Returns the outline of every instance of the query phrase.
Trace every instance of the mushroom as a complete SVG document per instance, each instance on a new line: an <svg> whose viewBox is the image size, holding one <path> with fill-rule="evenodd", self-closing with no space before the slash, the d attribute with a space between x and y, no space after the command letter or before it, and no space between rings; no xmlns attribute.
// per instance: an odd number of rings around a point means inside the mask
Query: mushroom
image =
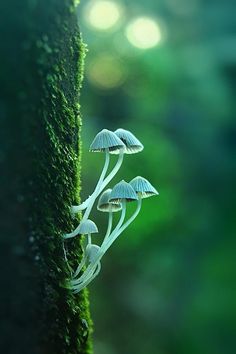
<svg viewBox="0 0 236 354"><path fill-rule="evenodd" d="M112 226L113 212L116 212L121 210L122 208L121 204L120 204L109 202L110 195L112 190L111 189L107 189L107 190L103 192L98 201L97 209L102 212L108 212L109 214L107 230L103 242L109 237L111 230ZM96 253L95 251L95 247L94 250L88 249L86 247L86 253L87 251L89 261L91 264L95 260L95 256L98 255L98 250L99 252L100 248L101 247L94 245L91 246L96 246ZM78 280L77 278L77 283L82 282L88 273L90 274L93 269L91 265ZM77 273L74 275L76 276L79 274ZM91 254L92 251L92 256Z"/></svg>
<svg viewBox="0 0 236 354"><path fill-rule="evenodd" d="M156 189L152 186L150 182L144 178L139 176L138 176L131 180L129 184L135 192L138 200L137 207L133 215L121 226L123 222L121 223L119 228L117 227L111 234L109 238L108 242L106 242L103 252L105 253L107 250L119 235L130 225L140 212L142 203L142 199L159 194Z"/></svg>
<svg viewBox="0 0 236 354"><path fill-rule="evenodd" d="M122 206L122 211L120 219L116 227L112 233L112 234L116 232L116 230L118 230L122 224L124 220L126 212L126 203L129 202L133 201L138 199L134 189L130 186L131 185L123 180L122 181L115 185L113 189L112 190L109 201L110 202L123 205Z"/></svg>
<svg viewBox="0 0 236 354"><path fill-rule="evenodd" d="M130 202L138 199L138 198L131 185L123 180L116 185L115 185L111 192L109 191L98 200L102 202L103 207L108 204L113 204L112 209L116 205L115 209L120 208L120 204L122 207L122 211L120 219L117 225L114 230L110 236L110 230L108 230L101 246L100 247L100 251L97 255L89 265L83 274L80 278L73 282L73 284L80 284L82 287L82 284L87 284L87 280L90 279L91 275L97 267L100 260L107 249L106 246L110 239L111 235L116 234L123 222L125 217L126 209L126 202ZM110 226L107 227L110 229ZM109 193L110 195L108 199Z"/></svg>
<svg viewBox="0 0 236 354"><path fill-rule="evenodd" d="M86 247L84 256L83 256L82 260L76 270L71 281L71 285L74 286L78 285L83 283L85 279L85 274L86 276L88 272L89 269L89 277L87 276L86 279L86 280L93 275L95 270L95 267L90 267L90 264L93 264L97 258L98 255L100 250L100 246L93 244L88 244ZM75 279L79 274L86 263L87 259L89 263L89 264L85 272L77 279ZM101 268L101 264L99 267L99 272Z"/></svg>
<svg viewBox="0 0 236 354"><path fill-rule="evenodd" d="M110 158L110 152L120 152L118 162L121 156L123 161L123 153L125 146L124 144L113 132L106 129L104 129L99 133L97 134L92 143L90 147L90 151L95 152L105 152L105 163L99 179L94 191L90 197L82 204L86 210L84 214L81 222L82 222L88 219L90 213L94 203L97 197L101 191L105 187L102 187L106 173L108 169ZM79 226L72 232L64 235L64 238L70 238L76 236L78 232ZM81 210L81 205L77 206L72 206L71 210L73 213ZM113 171L117 167L115 166L111 172L107 177L108 178Z"/></svg>
<svg viewBox="0 0 236 354"><path fill-rule="evenodd" d="M88 236L88 238L86 250L83 256L82 260L76 270L73 276L74 277L76 277L80 272L85 264L87 259L91 258L91 256L89 254L89 248L93 246L91 240L91 234L96 233L98 233L98 229L96 225L92 220L88 219L85 221L80 223L79 227L78 228L78 234L83 234Z"/></svg>
<svg viewBox="0 0 236 354"><path fill-rule="evenodd" d="M74 285L72 280L71 282L72 290L74 294L76 294L78 293L90 283L99 273L101 269L101 262L99 261L96 265L95 269L90 277L86 278L87 279L79 283L75 284L74 282Z"/></svg>
<svg viewBox="0 0 236 354"><path fill-rule="evenodd" d="M78 234L83 234L88 235L88 244L91 244L91 234L96 233L98 233L98 229L96 225L92 220L88 219L86 221L82 221L79 226L78 229Z"/></svg>
<svg viewBox="0 0 236 354"><path fill-rule="evenodd" d="M86 252L85 250L89 263L92 263L94 260L96 256L100 249L100 247L99 246L94 244L89 244L91 245L87 245L86 250Z"/></svg>
<svg viewBox="0 0 236 354"><path fill-rule="evenodd" d="M106 178L102 184L101 190L103 190L105 187L112 179L118 171L122 163L124 154L134 154L142 151L144 147L143 146L141 142L129 131L121 128L119 128L114 132L120 140L124 143L125 147L125 149L120 152L120 155L116 165L109 175ZM119 153L115 150L111 151L112 154L116 154Z"/></svg>
<svg viewBox="0 0 236 354"><path fill-rule="evenodd" d="M156 190L148 180L140 176L138 176L131 180L129 184L131 185L140 198L142 198L142 199L150 197L150 196L159 195L158 191Z"/></svg>
<svg viewBox="0 0 236 354"><path fill-rule="evenodd" d="M74 285L78 283L83 279L81 278L83 275L78 279L75 279L79 274L86 263L87 260L89 263L89 264L94 262L94 260L97 256L98 252L100 251L100 247L98 245L92 244L88 244L86 247L85 252L81 261L74 274L73 275L73 280L71 280L71 284Z"/></svg>
<svg viewBox="0 0 236 354"><path fill-rule="evenodd" d="M70 238L79 234L83 234L87 235L87 244L81 261L70 281L70 288L74 293L78 293L92 281L97 276L101 269L101 259L116 239L131 223L136 217L140 211L142 203L142 199L159 194L149 181L140 176L136 177L128 183L123 180L115 185L113 189L108 189L102 193L98 201L97 210L109 213L107 229L101 246L92 243L91 234L98 232L97 225L88 218L92 209L96 199L119 170L123 161L124 154L133 154L142 151L144 147L138 139L129 131L119 128L114 132L104 129L96 135L90 147L90 151L95 152L105 152L105 163L96 186L91 196L80 205L70 207L73 213L86 209L79 225L73 232L64 235L64 239ZM126 209L126 203L133 201L137 201L137 208L131 217L125 223ZM110 173L107 172L110 160L110 154L119 154L117 161ZM113 212L121 211L120 219L112 232ZM88 265L81 276L80 273L85 265ZM65 248L65 258L68 264Z"/></svg>
<svg viewBox="0 0 236 354"><path fill-rule="evenodd" d="M111 148L109 152L112 154L119 154L119 157L116 164L113 169L109 174L104 180L101 186L100 191L100 192L103 190L116 174L122 165L124 154L134 154L142 151L144 147L143 146L141 142L129 131L121 128L119 128L113 133L123 142L124 146L123 144L124 149ZM86 200L86 201L79 206L72 207L72 211L75 212L85 209L88 206L90 197ZM100 151L98 148L98 144L94 146L96 150L92 150L90 146L90 151ZM111 132L105 129L101 132L106 131ZM91 147L94 144L92 143Z"/></svg>
<svg viewBox="0 0 236 354"><path fill-rule="evenodd" d="M89 151L94 152L105 152L105 163L96 187L92 195L85 201L81 204L77 206L72 206L71 211L74 213L78 212L88 207L91 202L92 197L97 194L104 179L109 165L110 157L109 153L116 153L118 154L124 150L125 146L123 142L119 138L116 134L109 130L104 129L96 135L90 147ZM120 154L123 156L123 153Z"/></svg>
<svg viewBox="0 0 236 354"><path fill-rule="evenodd" d="M79 234L88 234L88 240L92 239L91 238L91 233L95 233L99 231L98 230L97 227L95 223L89 219L86 220L82 220L76 229L71 233L66 234L63 236L64 238L65 239L74 237L78 235ZM91 232L87 231L90 230L91 230Z"/></svg>
<svg viewBox="0 0 236 354"><path fill-rule="evenodd" d="M109 214L107 230L105 235L104 240L108 238L110 234L112 227L113 212L117 212L121 210L122 209L122 205L119 203L109 202L110 194L111 196L112 189L108 189L102 193L98 201L97 209L102 212L108 212Z"/></svg>
<svg viewBox="0 0 236 354"><path fill-rule="evenodd" d="M129 131L121 128L120 128L116 130L115 133L122 141L125 145L126 146L125 153L128 154L132 154L137 153L142 151L144 147L143 146L141 142Z"/></svg>
<svg viewBox="0 0 236 354"><path fill-rule="evenodd" d="M123 161L124 154L133 154L139 152L143 150L143 146L139 140L130 132L126 130L119 128L114 133L106 129L104 129L99 133L95 137L90 147L90 151L97 152L106 151L106 157L104 167L96 187L93 193L85 202L78 206L72 206L71 211L74 213L84 209L86 210L83 216L82 221L86 220L89 216L94 203L97 197L100 193L112 179L118 171ZM120 154L116 164L112 170L105 179L105 176L109 165L110 157L109 153L114 154ZM76 228L72 233L67 234L63 237L74 237L77 230Z"/></svg>

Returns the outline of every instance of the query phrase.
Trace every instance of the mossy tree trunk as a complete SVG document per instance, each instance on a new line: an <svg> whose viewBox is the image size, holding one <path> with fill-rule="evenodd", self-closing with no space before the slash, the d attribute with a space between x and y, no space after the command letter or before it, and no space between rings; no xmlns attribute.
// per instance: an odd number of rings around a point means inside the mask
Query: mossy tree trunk
<svg viewBox="0 0 236 354"><path fill-rule="evenodd" d="M79 200L79 134L80 120L78 99L83 67L84 49L77 22L75 1L69 0L2 0L0 6L0 30L2 37L0 41L0 80L1 84L0 105L0 153L1 217L0 256L1 262L0 321L0 352L7 354L81 354L91 353L90 342L91 324L88 307L87 293L83 292L78 296L74 296L64 286L70 274L63 252L62 234L73 230L76 221L71 218L69 206ZM81 254L81 240L77 238L66 241L69 262L72 267L76 265Z"/></svg>

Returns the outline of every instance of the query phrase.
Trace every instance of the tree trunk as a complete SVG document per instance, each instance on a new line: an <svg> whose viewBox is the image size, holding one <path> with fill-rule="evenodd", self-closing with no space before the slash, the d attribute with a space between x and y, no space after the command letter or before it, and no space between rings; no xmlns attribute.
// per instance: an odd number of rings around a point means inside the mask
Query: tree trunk
<svg viewBox="0 0 236 354"><path fill-rule="evenodd" d="M81 124L78 99L83 67L84 49L77 23L75 0L2 0L0 6L0 32L3 37L0 40L0 177L0 209L1 217L0 256L1 262L0 321L0 352L7 354L86 354L91 352L90 343L91 324L86 290L76 297L65 287L66 281L70 276L70 271L64 257L62 235L66 232L72 231L77 222L70 215L69 206L78 201L79 189L79 128ZM78 237L66 241L67 255L71 268L75 267L81 254L81 241Z"/></svg>

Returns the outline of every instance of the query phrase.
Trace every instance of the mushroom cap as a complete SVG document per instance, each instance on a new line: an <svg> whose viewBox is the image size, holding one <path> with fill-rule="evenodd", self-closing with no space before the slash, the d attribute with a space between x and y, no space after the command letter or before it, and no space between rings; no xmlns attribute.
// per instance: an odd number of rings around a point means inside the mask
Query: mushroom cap
<svg viewBox="0 0 236 354"><path fill-rule="evenodd" d="M88 219L86 220L81 222L78 229L78 233L81 234L87 234L98 233L98 229L96 225L92 220Z"/></svg>
<svg viewBox="0 0 236 354"><path fill-rule="evenodd" d="M147 198L151 196L157 195L159 194L158 192L151 184L148 180L142 177L138 176L136 177L130 181L130 184L137 194L142 198Z"/></svg>
<svg viewBox="0 0 236 354"><path fill-rule="evenodd" d="M138 198L135 191L134 190L131 185L123 180L122 181L115 185L111 192L109 200L109 202L118 203L119 203L125 200L125 201L130 202L134 200L137 200Z"/></svg>
<svg viewBox="0 0 236 354"><path fill-rule="evenodd" d="M115 133L125 145L125 153L128 154L132 154L137 153L142 151L144 147L143 146L142 144L130 131L120 128L116 130Z"/></svg>
<svg viewBox="0 0 236 354"><path fill-rule="evenodd" d="M98 201L97 208L99 211L106 212L116 212L122 209L122 207L120 203L109 202L109 200L111 193L112 189L108 189L102 193Z"/></svg>
<svg viewBox="0 0 236 354"><path fill-rule="evenodd" d="M89 244L91 245L87 245L86 249L86 253L88 257L89 261L89 262L93 262L95 260L96 256L100 249L100 246L93 244Z"/></svg>
<svg viewBox="0 0 236 354"><path fill-rule="evenodd" d="M121 151L120 150L125 148L125 144L119 138L115 133L109 130L105 129L104 129L98 133L95 137L91 145L89 150L92 152L104 152L108 148L109 152L118 153Z"/></svg>

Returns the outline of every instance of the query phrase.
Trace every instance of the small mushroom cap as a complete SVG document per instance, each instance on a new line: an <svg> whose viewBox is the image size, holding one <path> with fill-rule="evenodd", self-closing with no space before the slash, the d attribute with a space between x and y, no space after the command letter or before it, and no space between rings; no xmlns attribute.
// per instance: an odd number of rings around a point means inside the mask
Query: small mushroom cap
<svg viewBox="0 0 236 354"><path fill-rule="evenodd" d="M115 133L106 129L104 129L96 135L90 147L90 151L93 152L103 152L107 149L111 152L115 153L119 153L121 149L124 149L125 147L124 143L119 138Z"/></svg>
<svg viewBox="0 0 236 354"><path fill-rule="evenodd" d="M109 200L111 193L112 189L108 189L102 193L98 201L97 209L100 211L105 212L114 212L118 211L122 209L122 207L120 203L109 202Z"/></svg>
<svg viewBox="0 0 236 354"><path fill-rule="evenodd" d="M115 133L125 145L125 153L128 154L132 154L137 153L142 151L144 147L143 146L142 144L130 131L120 128L116 130Z"/></svg>
<svg viewBox="0 0 236 354"><path fill-rule="evenodd" d="M100 249L101 248L97 245L93 244L89 245L87 245L86 249L86 253L88 257L89 261L89 262L93 262L95 260L96 256Z"/></svg>
<svg viewBox="0 0 236 354"><path fill-rule="evenodd" d="M119 203L125 200L125 201L129 202L135 200L139 199L138 198L135 191L134 190L131 185L123 180L122 181L115 185L112 191L108 202Z"/></svg>
<svg viewBox="0 0 236 354"><path fill-rule="evenodd" d="M92 220L88 219L80 223L78 230L78 233L81 234L87 234L98 233L98 229L96 225Z"/></svg>
<svg viewBox="0 0 236 354"><path fill-rule="evenodd" d="M149 181L142 177L138 176L136 177L130 181L130 184L137 194L142 198L147 198L151 196L157 195L159 194L157 190L153 187Z"/></svg>

